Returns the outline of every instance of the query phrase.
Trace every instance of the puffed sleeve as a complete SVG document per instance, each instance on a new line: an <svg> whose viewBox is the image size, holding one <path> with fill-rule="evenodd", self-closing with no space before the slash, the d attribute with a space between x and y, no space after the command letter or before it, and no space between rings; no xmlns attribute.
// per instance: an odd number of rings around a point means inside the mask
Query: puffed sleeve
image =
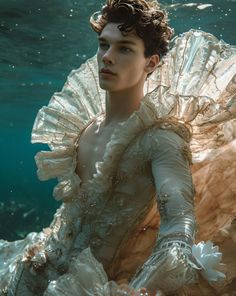
<svg viewBox="0 0 236 296"><path fill-rule="evenodd" d="M157 202L161 218L161 224L156 244L151 255L132 280L131 285L136 288L144 287L153 293L158 289L166 293L172 293L187 285L198 282L198 271L203 268L202 264L194 256L192 250L196 226L194 214L194 189L190 169L188 149L187 143L176 133L170 130L159 129L155 129L150 132L151 142L150 149L152 172L155 184L157 196Z"/></svg>

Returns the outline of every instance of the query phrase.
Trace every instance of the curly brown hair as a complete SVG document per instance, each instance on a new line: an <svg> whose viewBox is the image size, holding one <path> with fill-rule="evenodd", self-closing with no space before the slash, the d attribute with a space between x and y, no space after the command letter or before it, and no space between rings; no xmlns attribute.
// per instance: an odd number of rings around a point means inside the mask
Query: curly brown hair
<svg viewBox="0 0 236 296"><path fill-rule="evenodd" d="M173 34L173 30L168 25L168 21L166 12L160 9L158 2L154 0L107 0L101 11L96 19L97 12L92 15L90 19L90 23L94 31L100 34L107 23L111 22L114 23L121 23L118 27L122 34L124 35L134 30L139 37L143 40L145 48L144 56L148 57L152 55L157 54L161 57L167 53L169 42Z"/></svg>

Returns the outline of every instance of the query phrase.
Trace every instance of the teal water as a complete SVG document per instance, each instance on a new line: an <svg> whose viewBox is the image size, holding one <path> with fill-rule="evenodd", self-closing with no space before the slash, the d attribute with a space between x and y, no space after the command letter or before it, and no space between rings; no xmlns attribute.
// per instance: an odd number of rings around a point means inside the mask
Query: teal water
<svg viewBox="0 0 236 296"><path fill-rule="evenodd" d="M52 191L55 181L41 182L37 179L34 156L38 150L47 149L42 145L31 145L30 140L31 129L38 109L47 104L52 94L62 88L67 76L72 69L77 68L89 57L96 53L96 35L89 27L89 16L96 10L100 9L102 1L98 0L50 0L29 1L23 0L0 0L0 135L0 152L1 157L0 176L1 183L0 204L0 237L11 240L23 237L28 231L39 230L50 223L54 211L60 204L52 199ZM161 3L169 11L170 23L175 29L175 33L178 34L193 28L207 31L231 44L236 44L236 35L234 29L236 25L236 0L189 2L191 1L165 1Z"/></svg>

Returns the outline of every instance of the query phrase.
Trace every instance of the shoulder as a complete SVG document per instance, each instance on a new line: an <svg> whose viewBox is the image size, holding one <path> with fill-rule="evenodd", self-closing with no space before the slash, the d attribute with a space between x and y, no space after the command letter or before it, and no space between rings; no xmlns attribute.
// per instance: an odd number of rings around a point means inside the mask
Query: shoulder
<svg viewBox="0 0 236 296"><path fill-rule="evenodd" d="M164 153L172 151L173 153L177 153L179 150L191 163L191 153L190 149L189 144L191 137L191 133L188 127L182 123L166 121L159 124L158 123L144 132L142 139L142 145L144 152L148 154L148 158L151 159L155 158L157 154Z"/></svg>
<svg viewBox="0 0 236 296"><path fill-rule="evenodd" d="M190 126L187 125L183 123L173 119L161 119L159 120L158 120L151 126L147 129L146 130L143 136L144 139L148 139L155 142L162 141L170 142L174 140L178 142L182 142L189 143L191 139L191 135Z"/></svg>

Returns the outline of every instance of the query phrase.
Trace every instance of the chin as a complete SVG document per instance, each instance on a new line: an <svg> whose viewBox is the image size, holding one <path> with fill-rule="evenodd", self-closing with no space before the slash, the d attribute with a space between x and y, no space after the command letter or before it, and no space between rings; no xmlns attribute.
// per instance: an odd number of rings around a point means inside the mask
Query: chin
<svg viewBox="0 0 236 296"><path fill-rule="evenodd" d="M103 83L99 82L99 84L100 88L106 91L112 91L115 89L113 88L106 83Z"/></svg>

